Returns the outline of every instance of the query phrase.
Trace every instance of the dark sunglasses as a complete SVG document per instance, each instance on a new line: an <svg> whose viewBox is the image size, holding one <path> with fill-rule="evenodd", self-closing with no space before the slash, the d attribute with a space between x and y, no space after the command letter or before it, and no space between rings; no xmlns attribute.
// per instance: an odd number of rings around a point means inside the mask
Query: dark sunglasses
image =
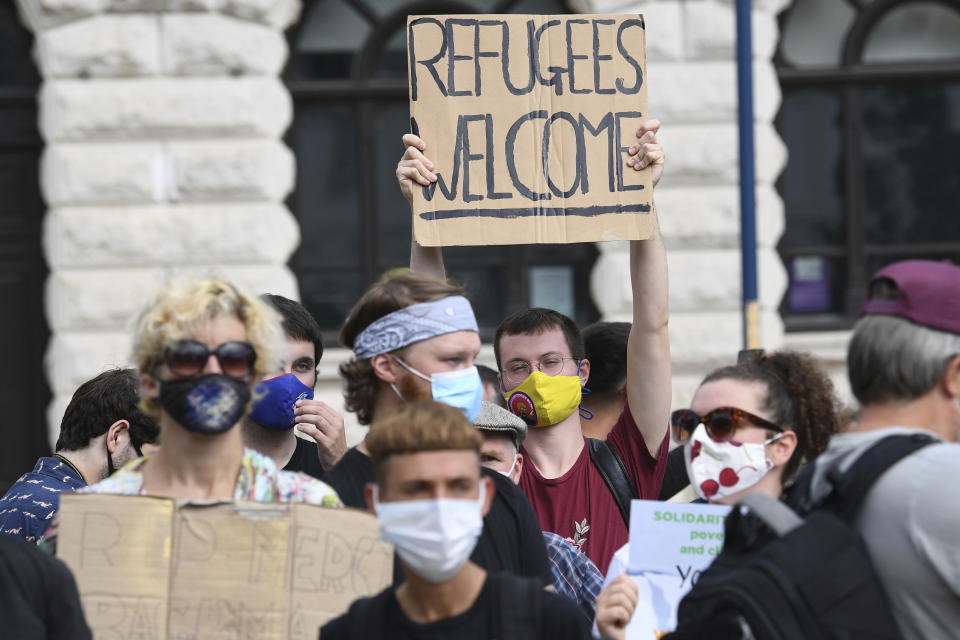
<svg viewBox="0 0 960 640"><path fill-rule="evenodd" d="M690 409L682 409L672 412L670 419L671 430L674 439L681 443L687 442L691 437L693 432L699 424L704 424L709 437L716 442L725 442L731 439L736 431L743 426L754 426L779 432L784 431L781 427L767 420L746 411L732 407L719 407L701 417Z"/></svg>
<svg viewBox="0 0 960 640"><path fill-rule="evenodd" d="M221 371L230 378L241 379L248 377L252 373L254 363L256 359L256 351L251 343L239 341L231 341L223 343L211 351L204 343L193 340L180 340L170 345L165 351L165 362L173 373L178 376L187 377L198 375L204 368L211 354L216 355Z"/></svg>

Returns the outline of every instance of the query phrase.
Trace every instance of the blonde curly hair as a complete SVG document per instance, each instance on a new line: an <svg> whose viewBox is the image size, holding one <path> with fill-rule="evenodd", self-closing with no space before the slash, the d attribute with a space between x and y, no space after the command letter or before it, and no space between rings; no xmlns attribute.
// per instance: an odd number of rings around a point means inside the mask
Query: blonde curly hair
<svg viewBox="0 0 960 640"><path fill-rule="evenodd" d="M234 315L245 327L248 341L253 345L257 356L254 366L251 384L276 371L283 357L284 337L280 316L273 308L237 285L220 278L180 278L168 282L156 291L136 320L133 341L133 358L140 373L152 375L163 362L166 348L177 340L188 339L197 332L204 323L221 314ZM160 408L156 400L145 398L142 403L143 410L150 415L159 416Z"/></svg>

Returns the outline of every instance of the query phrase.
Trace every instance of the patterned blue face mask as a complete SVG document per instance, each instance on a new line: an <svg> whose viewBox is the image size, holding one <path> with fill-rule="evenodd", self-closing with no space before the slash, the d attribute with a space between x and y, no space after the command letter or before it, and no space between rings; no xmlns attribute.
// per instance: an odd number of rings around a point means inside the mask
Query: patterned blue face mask
<svg viewBox="0 0 960 640"><path fill-rule="evenodd" d="M188 431L208 435L216 435L229 430L240 420L251 397L251 392L247 383L221 374L210 374L196 377L191 377L160 382L159 403L171 418Z"/></svg>
<svg viewBox="0 0 960 640"><path fill-rule="evenodd" d="M473 366L451 372L434 373L429 377L411 367L399 358L393 356L395 360L411 373L430 382L433 399L461 410L471 423L475 421L480 412L484 389L477 368ZM399 396L399 392L394 386L394 390Z"/></svg>
<svg viewBox="0 0 960 640"><path fill-rule="evenodd" d="M285 430L293 428L295 416L294 411L296 402L302 399L313 399L313 389L305 385L292 373L262 381L255 390L253 408L249 417L257 424L265 428L275 430Z"/></svg>

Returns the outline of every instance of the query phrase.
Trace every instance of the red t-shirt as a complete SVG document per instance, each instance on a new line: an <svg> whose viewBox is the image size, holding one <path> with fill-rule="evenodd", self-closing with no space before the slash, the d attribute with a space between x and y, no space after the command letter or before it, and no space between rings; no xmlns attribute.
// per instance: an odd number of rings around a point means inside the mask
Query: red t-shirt
<svg viewBox="0 0 960 640"><path fill-rule="evenodd" d="M590 459L585 438L583 450L571 469L561 476L553 479L544 478L532 464L524 464L519 485L532 504L543 530L557 533L579 548L605 573L615 551L628 542L628 530L610 490ZM606 439L623 461L640 498L653 500L657 499L664 476L668 454L669 441L665 433L656 461L650 454L627 406Z"/></svg>

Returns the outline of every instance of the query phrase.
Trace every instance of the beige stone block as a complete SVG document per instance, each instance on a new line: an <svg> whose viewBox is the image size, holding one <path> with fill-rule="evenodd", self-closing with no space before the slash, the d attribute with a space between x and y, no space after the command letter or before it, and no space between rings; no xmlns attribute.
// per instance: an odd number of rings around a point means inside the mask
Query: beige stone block
<svg viewBox="0 0 960 640"><path fill-rule="evenodd" d="M109 0L16 0L19 9L23 20L35 33L51 27L87 17L98 13L104 9Z"/></svg>
<svg viewBox="0 0 960 640"><path fill-rule="evenodd" d="M157 17L149 15L99 15L42 31L37 35L36 50L39 65L45 78L76 78L99 77L142 76L156 75L159 71L160 57L158 25Z"/></svg>
<svg viewBox="0 0 960 640"><path fill-rule="evenodd" d="M71 396L79 385L107 369L131 366L131 350L132 340L130 331L118 331L58 332L53 335L49 343L45 357L45 366L50 386L55 396ZM58 418L50 423L59 424Z"/></svg>
<svg viewBox="0 0 960 640"><path fill-rule="evenodd" d="M717 311L737 311L740 307L740 248L732 249L701 249L685 251L675 250L668 253L668 267L670 287L670 305L671 315L679 313L696 313L701 310Z"/></svg>
<svg viewBox="0 0 960 640"><path fill-rule="evenodd" d="M280 31L258 24L218 14L170 14L162 17L164 38L163 43L165 72L174 76L277 75L281 72L287 56L287 42Z"/></svg>
<svg viewBox="0 0 960 640"><path fill-rule="evenodd" d="M83 81L68 80L46 83L41 91L41 129L47 141L97 139L153 139L237 136L252 137L279 137L288 126L293 116L290 94L277 77L229 79L154 79Z"/></svg>
<svg viewBox="0 0 960 640"><path fill-rule="evenodd" d="M169 199L187 202L214 201L282 201L292 189L295 175L295 164L292 152L279 141L199 142L195 143L179 142L170 145L173 162L173 189Z"/></svg>
<svg viewBox="0 0 960 640"><path fill-rule="evenodd" d="M294 23L299 17L301 6L300 0L214 0L218 9L223 13L244 19L265 24L282 30Z"/></svg>
<svg viewBox="0 0 960 640"><path fill-rule="evenodd" d="M717 61L713 62L696 62L652 63L648 65L649 111L652 116L662 121L666 127L672 124L715 123L735 122L738 114L737 71L735 61ZM754 116L756 121L771 121L775 118L780 102L780 90L775 72L769 63L759 63L754 66Z"/></svg>
<svg viewBox="0 0 960 640"><path fill-rule="evenodd" d="M665 187L712 186L739 183L738 142L738 132L735 123L725 124L703 124L664 126L659 137L668 155L668 167L661 182ZM757 123L755 127L756 171L756 181L758 185L773 185L786 162L786 148L771 123Z"/></svg>
<svg viewBox="0 0 960 640"><path fill-rule="evenodd" d="M46 308L51 329L56 332L103 330L108 331L128 331L131 327L132 319L148 300L151 293L164 281L163 269L151 268L135 268L128 266L124 268L100 269L66 269L54 271L48 278L46 286Z"/></svg>
<svg viewBox="0 0 960 640"><path fill-rule="evenodd" d="M672 361L679 363L688 363L707 371L722 365L735 363L738 351L742 348L742 330L741 313L737 310L718 311L707 309L703 309L695 312L671 312L669 329Z"/></svg>
<svg viewBox="0 0 960 640"><path fill-rule="evenodd" d="M282 204L238 204L232 205L177 205L161 207L68 207L55 209L47 215L45 239L46 254L52 268L90 268L156 265L249 263L254 264L286 264L299 242L299 227L290 212Z"/></svg>
<svg viewBox="0 0 960 640"><path fill-rule="evenodd" d="M116 143L112 144L52 144L45 149L41 162L41 188L49 206L157 202L163 199L166 178L163 150L160 144L138 144Z"/></svg>
<svg viewBox="0 0 960 640"><path fill-rule="evenodd" d="M179 265L166 268L167 278L187 277L214 277L223 278L247 289L254 294L273 293L296 300L300 296L296 277L285 264L228 264L206 265Z"/></svg>

